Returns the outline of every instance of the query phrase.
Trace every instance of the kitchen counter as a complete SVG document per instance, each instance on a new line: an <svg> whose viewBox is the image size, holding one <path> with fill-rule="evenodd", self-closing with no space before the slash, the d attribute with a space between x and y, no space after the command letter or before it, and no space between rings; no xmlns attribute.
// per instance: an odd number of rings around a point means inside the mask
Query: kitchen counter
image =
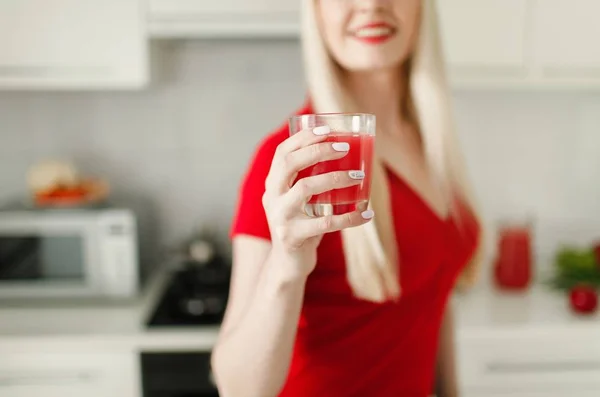
<svg viewBox="0 0 600 397"><path fill-rule="evenodd" d="M169 273L164 272L157 275L151 280L142 296L132 302L110 305L73 304L57 306L49 304L39 307L16 305L0 308L0 351L30 349L41 344L58 342L72 345L87 344L127 346L139 351L150 351L209 350L215 343L218 330L217 326L177 327L157 327L149 329L144 325L169 280ZM537 285L524 294L499 293L485 283L480 283L475 289L455 297L457 337L461 338L493 333L518 333L571 332L575 331L600 334L600 314L585 317L577 316L568 309L566 296Z"/></svg>
<svg viewBox="0 0 600 397"><path fill-rule="evenodd" d="M170 273L165 271L155 275L148 284L143 294L137 299L127 302L108 304L74 303L64 304L14 304L8 307L0 308L0 351L29 350L38 348L41 344L56 343L62 346L67 345L75 347L80 344L132 348L139 351L161 351L210 350L215 343L218 330L217 326L189 327L154 327L150 329L145 326L147 320L170 280Z"/></svg>
<svg viewBox="0 0 600 397"><path fill-rule="evenodd" d="M33 397L73 395L131 397L142 397L140 377L141 369L140 352L209 352L216 342L218 327L212 326L147 328L145 324L170 279L169 273L157 274L143 294L133 302L111 305L74 304L58 306L47 303L42 307L11 306L0 308L0 374L8 376L0 386L0 394L12 397L25 395ZM583 317L571 313L565 295L537 285L524 294L499 293L486 283L480 283L474 290L454 296L457 349L456 349L458 381L465 397L497 397L509 393L526 396L563 397L574 395L584 397L600 395L600 342L600 314ZM68 379L68 384L57 383L54 378L57 365Z"/></svg>
<svg viewBox="0 0 600 397"><path fill-rule="evenodd" d="M494 397L510 395L538 397L600 396L600 344L598 340L600 333L600 315L582 316L575 314L570 310L567 297L564 293L552 290L542 285L535 285L525 293L512 293L500 292L484 281L470 292L455 296L456 350L458 382L465 397Z"/></svg>
<svg viewBox="0 0 600 397"><path fill-rule="evenodd" d="M481 282L472 290L466 293L457 295L454 300L456 311L456 323L459 334L477 334L478 332L494 330L498 332L513 330L517 332L521 331L542 332L549 329L557 330L575 330L600 332L600 311L590 315L578 315L571 311L568 304L568 296L564 293L553 290L543 285L535 284L526 292L504 292L496 290L490 283Z"/></svg>

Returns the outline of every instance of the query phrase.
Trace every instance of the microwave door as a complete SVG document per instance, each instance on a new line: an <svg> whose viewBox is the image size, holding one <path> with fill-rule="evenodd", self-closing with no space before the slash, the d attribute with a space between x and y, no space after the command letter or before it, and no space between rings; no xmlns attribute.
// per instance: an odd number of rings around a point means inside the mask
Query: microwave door
<svg viewBox="0 0 600 397"><path fill-rule="evenodd" d="M25 279L29 280L38 278L40 273L39 264L35 253L40 251L38 247L39 242L36 238L30 237L4 238L0 237L0 280L21 280Z"/></svg>
<svg viewBox="0 0 600 397"><path fill-rule="evenodd" d="M94 253L90 252L90 235L82 228L65 227L42 230L23 230L9 234L0 232L0 297L21 298L34 298L40 296L80 296L93 295L95 291L95 282L90 260Z"/></svg>

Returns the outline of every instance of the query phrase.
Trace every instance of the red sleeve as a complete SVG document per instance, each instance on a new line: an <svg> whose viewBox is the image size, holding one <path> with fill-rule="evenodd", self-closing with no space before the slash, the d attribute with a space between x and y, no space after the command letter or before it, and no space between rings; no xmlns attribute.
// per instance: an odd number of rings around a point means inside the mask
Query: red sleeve
<svg viewBox="0 0 600 397"><path fill-rule="evenodd" d="M266 137L260 144L255 152L245 173L238 192L237 204L230 233L231 238L237 235L242 234L249 235L270 240L271 236L265 212L262 203L262 199L265 189L265 181L270 169L273 157L277 146L287 138L288 134L287 128L283 128L276 132Z"/></svg>

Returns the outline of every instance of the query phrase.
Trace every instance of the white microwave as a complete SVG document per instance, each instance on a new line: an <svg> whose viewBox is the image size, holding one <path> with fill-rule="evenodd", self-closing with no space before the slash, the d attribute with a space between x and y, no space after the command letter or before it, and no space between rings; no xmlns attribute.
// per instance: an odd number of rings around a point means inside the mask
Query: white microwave
<svg viewBox="0 0 600 397"><path fill-rule="evenodd" d="M0 209L0 299L99 298L134 298L140 289L138 241L136 218L130 209L109 208L44 210L32 209Z"/></svg>

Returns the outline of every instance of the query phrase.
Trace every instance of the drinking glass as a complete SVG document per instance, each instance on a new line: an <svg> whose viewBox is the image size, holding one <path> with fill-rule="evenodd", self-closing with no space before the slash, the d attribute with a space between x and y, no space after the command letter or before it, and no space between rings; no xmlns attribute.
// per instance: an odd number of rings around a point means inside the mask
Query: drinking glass
<svg viewBox="0 0 600 397"><path fill-rule="evenodd" d="M307 177L335 171L345 171L358 170L363 171L365 176L360 184L315 195L311 197L305 206L306 213L310 216L336 215L356 211L365 211L368 207L371 184L371 174L375 140L376 118L373 114L350 113L331 113L329 114L311 114L294 116L289 119L289 127L291 135L303 130L310 130L322 126L328 126L331 131L326 138L326 142L345 142L349 144L350 150L345 156L339 159L321 162L300 171L295 181Z"/></svg>

